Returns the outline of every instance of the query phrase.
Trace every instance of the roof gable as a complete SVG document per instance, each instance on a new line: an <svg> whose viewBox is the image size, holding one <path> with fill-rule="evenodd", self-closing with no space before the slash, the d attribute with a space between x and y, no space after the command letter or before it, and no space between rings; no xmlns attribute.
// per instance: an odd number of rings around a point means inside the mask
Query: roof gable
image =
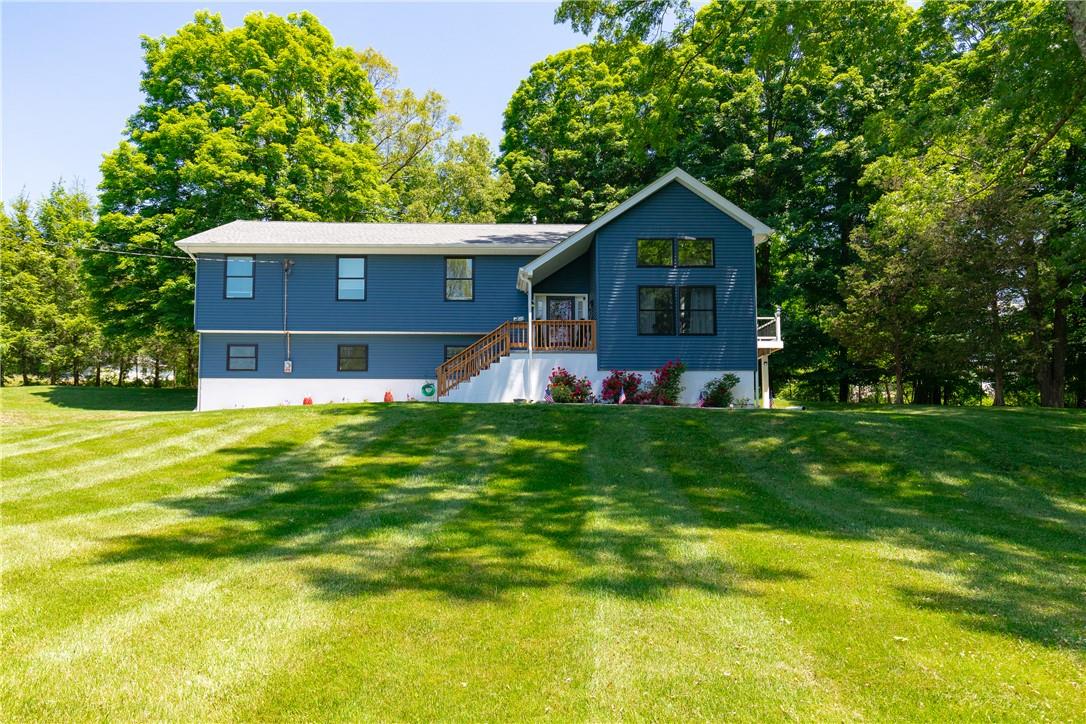
<svg viewBox="0 0 1086 724"><path fill-rule="evenodd" d="M680 168L675 168L670 171L594 221L579 230L519 270L517 286L526 292L529 281L537 277L543 278L565 263L562 259L575 258L585 251L597 231L674 182L679 184L751 231L754 244L759 244L775 232L772 228L746 212Z"/></svg>

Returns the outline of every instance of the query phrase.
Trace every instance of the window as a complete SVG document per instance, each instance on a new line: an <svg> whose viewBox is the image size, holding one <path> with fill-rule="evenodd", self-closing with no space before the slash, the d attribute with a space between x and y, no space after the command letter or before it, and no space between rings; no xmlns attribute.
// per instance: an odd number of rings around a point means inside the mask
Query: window
<svg viewBox="0 0 1086 724"><path fill-rule="evenodd" d="M710 267L714 266L713 249L713 239L679 238L676 242L677 265L681 267Z"/></svg>
<svg viewBox="0 0 1086 724"><path fill-rule="evenodd" d="M687 237L677 238L643 239L637 240L637 266L642 267L710 267L714 266L713 249L714 243L712 239Z"/></svg>
<svg viewBox="0 0 1086 724"><path fill-rule="evenodd" d="M227 345L227 371L257 371L257 345Z"/></svg>
<svg viewBox="0 0 1086 724"><path fill-rule="evenodd" d="M679 334L684 335L716 335L715 292L715 286L685 286L679 288Z"/></svg>
<svg viewBox="0 0 1086 724"><path fill-rule="evenodd" d="M638 291L638 334L643 335L675 335L674 292L673 287L640 287Z"/></svg>
<svg viewBox="0 0 1086 724"><path fill-rule="evenodd" d="M337 370L341 372L349 371L356 372L364 372L368 370L368 345L338 345L338 353Z"/></svg>
<svg viewBox="0 0 1086 724"><path fill-rule="evenodd" d="M668 267L673 266L673 239L639 239L637 243L637 265L651 267Z"/></svg>
<svg viewBox="0 0 1086 724"><path fill-rule="evenodd" d="M467 349L467 345L446 345L444 348L444 360L447 361L459 354Z"/></svg>
<svg viewBox="0 0 1086 724"><path fill-rule="evenodd" d="M474 296L474 259L470 257L446 257L445 262L445 299L451 301L472 301Z"/></svg>
<svg viewBox="0 0 1086 724"><path fill-rule="evenodd" d="M254 261L252 256L227 256L225 266L225 298L232 299L250 299L254 297Z"/></svg>
<svg viewBox="0 0 1086 724"><path fill-rule="evenodd" d="M366 257L338 257L337 262L337 300L344 301L364 301L366 297Z"/></svg>

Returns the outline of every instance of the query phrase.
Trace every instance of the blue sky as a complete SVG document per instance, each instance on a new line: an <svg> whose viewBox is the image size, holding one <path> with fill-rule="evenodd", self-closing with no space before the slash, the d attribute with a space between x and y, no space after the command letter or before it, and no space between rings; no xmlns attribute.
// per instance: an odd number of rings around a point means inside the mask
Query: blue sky
<svg viewBox="0 0 1086 724"><path fill-rule="evenodd" d="M555 52L585 41L566 26L553 25L554 3L166 3L10 3L5 0L0 11L0 60L2 64L2 198L9 201L24 189L34 199L59 178L80 179L92 194L99 179L98 168L102 155L117 145L126 119L141 101L138 85L142 62L139 36L171 34L201 8L220 12L228 26L236 26L249 11L260 10L282 14L304 9L315 12L340 45L376 48L399 67L401 83L416 90L435 89L447 96L451 111L461 117L463 133L484 133L496 148L501 135L502 112L513 91L533 63Z"/></svg>

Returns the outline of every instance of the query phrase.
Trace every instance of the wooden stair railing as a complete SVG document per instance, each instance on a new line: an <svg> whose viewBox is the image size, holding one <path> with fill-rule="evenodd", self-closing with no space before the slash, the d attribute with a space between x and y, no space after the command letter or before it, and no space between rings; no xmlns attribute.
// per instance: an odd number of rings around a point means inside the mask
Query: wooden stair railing
<svg viewBox="0 0 1086 724"><path fill-rule="evenodd" d="M514 350L528 350L528 326L526 322L506 322L439 366L436 371L438 397L444 396L463 383L471 379ZM596 346L596 325L594 320L535 320L534 325L533 348L542 351L594 351Z"/></svg>

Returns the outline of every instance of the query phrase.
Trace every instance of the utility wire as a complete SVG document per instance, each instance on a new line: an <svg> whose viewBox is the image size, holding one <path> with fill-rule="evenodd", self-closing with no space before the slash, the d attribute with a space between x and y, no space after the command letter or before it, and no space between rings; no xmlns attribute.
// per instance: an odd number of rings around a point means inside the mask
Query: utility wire
<svg viewBox="0 0 1086 724"><path fill-rule="evenodd" d="M79 252L97 252L131 256L137 256L190 261L194 260L188 256L182 255L171 255L142 251L132 251L110 248L83 246L79 246L44 240L37 242L19 240L25 247L38 243L49 246L67 249ZM281 265L281 260L262 260L253 258L250 263L267 263ZM198 260L209 261L226 262L225 257L221 258L201 256Z"/></svg>

